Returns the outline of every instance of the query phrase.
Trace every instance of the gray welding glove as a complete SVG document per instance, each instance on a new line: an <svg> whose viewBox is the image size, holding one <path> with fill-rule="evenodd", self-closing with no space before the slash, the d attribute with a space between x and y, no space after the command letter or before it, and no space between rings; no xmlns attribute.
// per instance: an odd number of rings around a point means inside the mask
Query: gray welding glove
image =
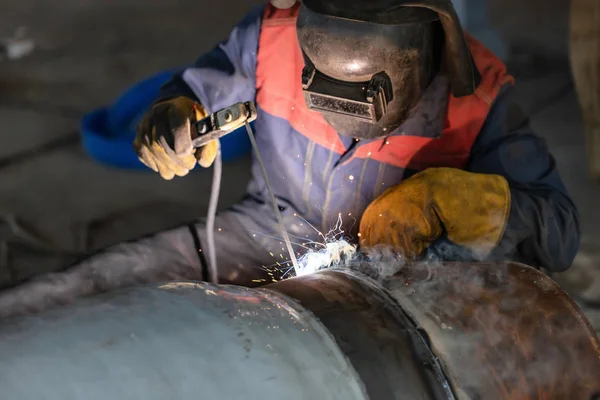
<svg viewBox="0 0 600 400"><path fill-rule="evenodd" d="M207 116L206 110L197 102L189 98L181 96L154 104L145 115L138 126L136 137L133 143L134 148L141 162L161 175L163 179L170 180L177 176L185 176L194 168L197 161L202 167L210 167L216 158L218 144L216 140L198 149L192 146L192 129L193 123Z"/></svg>

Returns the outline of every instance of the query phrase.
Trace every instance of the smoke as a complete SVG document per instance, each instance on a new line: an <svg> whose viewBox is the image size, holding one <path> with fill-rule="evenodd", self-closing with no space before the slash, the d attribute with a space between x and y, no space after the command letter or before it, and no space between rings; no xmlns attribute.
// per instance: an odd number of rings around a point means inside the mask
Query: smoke
<svg viewBox="0 0 600 400"><path fill-rule="evenodd" d="M477 259L456 264L445 260L460 260L468 254L462 249L446 244L438 245L436 251L428 253L423 261L412 262L384 247L371 249L368 254L362 254L344 240L327 243L324 249L306 254L301 258L304 272L309 273L326 268L345 269L360 273L376 281L396 300L398 305L426 332L434 352L440 359L460 398L589 398L593 388L600 390L600 362L593 349L597 345L581 313L554 281L545 275L521 264L502 262L483 262Z"/></svg>

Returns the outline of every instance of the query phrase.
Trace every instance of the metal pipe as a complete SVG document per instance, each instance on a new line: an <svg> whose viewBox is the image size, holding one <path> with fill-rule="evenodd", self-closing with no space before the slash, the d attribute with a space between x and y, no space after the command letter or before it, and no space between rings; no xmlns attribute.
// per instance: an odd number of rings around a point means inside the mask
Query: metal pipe
<svg viewBox="0 0 600 400"><path fill-rule="evenodd" d="M3 400L45 399L49 400L162 399L336 399L363 400L367 398L359 377L325 328L307 311L272 291L262 291L205 283L173 282L168 284L130 288L83 300L72 306L54 310L34 316L3 322L0 328L0 384Z"/></svg>
<svg viewBox="0 0 600 400"><path fill-rule="evenodd" d="M0 385L3 399L180 399L215 398L238 399L391 399L554 398L587 399L600 392L600 352L597 337L575 304L555 283L536 270L520 264L403 264L389 260L380 262L356 263L346 270L327 270L254 289L190 282L178 282L124 289L79 301L72 305L37 315L4 321L0 325Z"/></svg>

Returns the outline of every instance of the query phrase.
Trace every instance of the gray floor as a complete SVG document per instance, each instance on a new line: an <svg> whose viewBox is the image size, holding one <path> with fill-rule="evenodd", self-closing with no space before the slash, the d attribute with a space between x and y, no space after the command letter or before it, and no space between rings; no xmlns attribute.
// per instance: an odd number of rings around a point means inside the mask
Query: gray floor
<svg viewBox="0 0 600 400"><path fill-rule="evenodd" d="M55 270L76 257L102 247L187 221L205 212L211 176L210 171L197 171L187 178L166 182L153 173L117 170L94 163L86 156L77 137L79 119L83 113L109 103L127 87L140 79L169 67L184 65L225 37L232 25L260 0L240 1L206 2L195 0L162 1L70 0L49 3L40 0L0 1L0 37L10 36L20 25L26 27L38 46L32 55L17 61L0 62L0 168L0 216L7 220L15 216L28 230L19 232L7 223L0 225L0 286L42 271ZM526 112L535 112L531 123L537 132L546 138L555 155L566 183L580 209L582 217L583 245L575 266L567 277L557 278L589 299L600 299L600 276L597 259L600 254L600 213L595 209L600 193L600 185L591 184L587 171L581 121L566 60L566 1L560 0L551 10L537 0L516 12L517 1L492 2L493 23L510 43L519 43L512 59L518 81L518 99ZM226 165L221 206L227 206L242 196L248 176L248 159ZM586 309L594 323L600 329L600 314ZM23 237L31 231L35 232L36 238Z"/></svg>

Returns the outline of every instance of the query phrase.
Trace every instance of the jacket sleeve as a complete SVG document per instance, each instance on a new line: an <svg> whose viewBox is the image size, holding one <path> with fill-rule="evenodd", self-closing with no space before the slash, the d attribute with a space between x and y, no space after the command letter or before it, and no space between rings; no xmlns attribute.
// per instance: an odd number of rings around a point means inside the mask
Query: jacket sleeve
<svg viewBox="0 0 600 400"><path fill-rule="evenodd" d="M496 259L510 259L555 272L563 271L569 268L579 247L580 235L578 213L561 180L554 158L550 153L544 140L534 134L528 126L523 125L515 129L508 128L509 98L512 91L512 87L505 87L501 92L491 110L485 124L472 149L470 162L467 169L471 172L500 175L506 178L510 186L511 194L511 208L505 233L503 238L492 257Z"/></svg>
<svg viewBox="0 0 600 400"><path fill-rule="evenodd" d="M209 113L222 109L238 102L254 100L256 91L256 57L264 5L253 10L239 23L235 26L228 38L213 49L199 57L194 64L175 74L161 89L157 102L180 96L185 96L198 100Z"/></svg>

